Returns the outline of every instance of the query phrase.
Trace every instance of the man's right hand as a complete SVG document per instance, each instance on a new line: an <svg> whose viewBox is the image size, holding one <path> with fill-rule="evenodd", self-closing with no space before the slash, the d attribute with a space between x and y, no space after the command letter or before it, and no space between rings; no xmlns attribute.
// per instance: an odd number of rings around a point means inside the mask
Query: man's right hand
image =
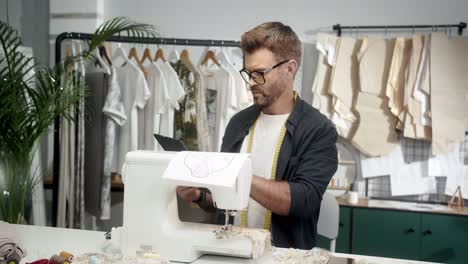
<svg viewBox="0 0 468 264"><path fill-rule="evenodd" d="M179 186L176 189L177 194L185 201L189 203L198 199L199 199L200 195L200 191L199 188L195 187Z"/></svg>

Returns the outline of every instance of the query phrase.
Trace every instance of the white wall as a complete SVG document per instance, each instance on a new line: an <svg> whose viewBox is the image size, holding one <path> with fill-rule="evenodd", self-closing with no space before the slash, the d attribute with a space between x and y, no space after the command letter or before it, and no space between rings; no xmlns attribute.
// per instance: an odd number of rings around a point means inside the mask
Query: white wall
<svg viewBox="0 0 468 264"><path fill-rule="evenodd" d="M339 23L343 25L372 24L424 24L455 23L468 20L468 0L363 0L359 1L339 0L318 1L314 0L291 0L287 1L247 0L226 1L214 0L172 0L168 1L154 0L105 0L105 15L106 19L117 16L127 16L137 20L158 26L167 37L226 39L239 39L242 33L261 22L276 20L288 24L304 39L307 31L321 28L330 29L333 24Z"/></svg>
<svg viewBox="0 0 468 264"><path fill-rule="evenodd" d="M20 33L21 33L21 25L22 5L22 1L14 0L0 0L0 20L4 22L10 22L8 23ZM8 6L8 13L7 10L7 4Z"/></svg>

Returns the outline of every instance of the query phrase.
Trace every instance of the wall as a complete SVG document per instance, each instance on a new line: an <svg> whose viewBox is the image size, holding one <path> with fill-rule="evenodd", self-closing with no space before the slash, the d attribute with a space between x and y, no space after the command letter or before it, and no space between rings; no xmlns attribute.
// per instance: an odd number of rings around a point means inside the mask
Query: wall
<svg viewBox="0 0 468 264"><path fill-rule="evenodd" d="M4 22L9 22L10 25L21 33L21 25L22 5L22 1L14 0L0 0L0 20ZM7 10L7 4L8 6L8 13Z"/></svg>
<svg viewBox="0 0 468 264"><path fill-rule="evenodd" d="M262 22L274 20L278 20L288 24L304 39L308 37L306 33L319 28L330 29L333 24L339 23L343 25L372 24L416 24L455 23L468 20L468 0L453 0L449 1L439 0L395 0L391 1L379 0L363 0L359 1L339 0L330 0L326 1L308 0L275 1L259 0L255 1L247 0L226 1L208 0L199 1L181 0L162 1L146 0L129 1L125 0L105 0L105 19L117 16L127 16L148 23L157 25L166 36L189 38L239 39L241 34L250 28Z"/></svg>

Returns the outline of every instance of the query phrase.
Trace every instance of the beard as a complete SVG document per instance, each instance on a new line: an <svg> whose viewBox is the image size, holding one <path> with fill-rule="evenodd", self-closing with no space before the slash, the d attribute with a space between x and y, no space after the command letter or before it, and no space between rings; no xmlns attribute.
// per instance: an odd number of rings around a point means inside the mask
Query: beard
<svg viewBox="0 0 468 264"><path fill-rule="evenodd" d="M279 81L277 81L268 86L262 85L256 85L251 87L251 91L253 96L254 102L254 104L260 108L261 109L271 106L280 96L282 91L282 87L284 87L283 83Z"/></svg>

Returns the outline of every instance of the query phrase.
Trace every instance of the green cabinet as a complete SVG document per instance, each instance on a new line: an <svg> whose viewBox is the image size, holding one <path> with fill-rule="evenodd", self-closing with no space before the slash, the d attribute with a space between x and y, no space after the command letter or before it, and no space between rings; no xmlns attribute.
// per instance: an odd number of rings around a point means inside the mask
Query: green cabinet
<svg viewBox="0 0 468 264"><path fill-rule="evenodd" d="M468 217L464 216L458 216L390 210L375 209L353 208L352 253L356 254L378 256L394 258L409 259L453 264L458 263L468 263Z"/></svg>
<svg viewBox="0 0 468 264"><path fill-rule="evenodd" d="M389 257L405 259L419 259L420 243L420 214L418 213L395 211L386 210L366 209L356 208L354 210L352 248L352 253L356 254Z"/></svg>
<svg viewBox="0 0 468 264"><path fill-rule="evenodd" d="M444 215L426 214L421 214L421 260L434 262L451 263L468 263L468 217Z"/></svg>
<svg viewBox="0 0 468 264"><path fill-rule="evenodd" d="M350 253L351 225L351 214L352 208L348 207L344 207L340 206L339 225L339 232L338 237L336 243L336 252L343 253ZM330 240L325 237L319 235L318 237L317 246L326 249L330 249Z"/></svg>
<svg viewBox="0 0 468 264"><path fill-rule="evenodd" d="M350 253L351 251L350 247L351 237L351 231L352 225L351 227L352 208L348 207L341 207L340 205L339 227L339 231L338 238L336 242L336 252L343 253Z"/></svg>

